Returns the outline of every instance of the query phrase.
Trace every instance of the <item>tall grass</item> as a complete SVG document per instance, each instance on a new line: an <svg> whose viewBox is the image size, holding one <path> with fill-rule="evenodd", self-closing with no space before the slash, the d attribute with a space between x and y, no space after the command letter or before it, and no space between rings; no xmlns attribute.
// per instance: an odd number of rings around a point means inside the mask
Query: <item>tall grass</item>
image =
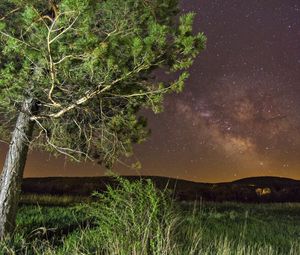
<svg viewBox="0 0 300 255"><path fill-rule="evenodd" d="M98 198L98 201L88 204L82 204L78 210L86 212L87 218L91 219L97 227L85 236L81 236L75 243L77 253L86 252L89 254L94 253L115 255L114 254L126 255L127 254L138 255L143 254L148 255L187 254L192 254L188 250L192 251L195 248L186 247L187 251L178 253L181 249L176 241L177 233L181 224L177 208L165 191L158 191L150 180L131 182L125 179L117 177L119 184L116 188L109 187L105 194L95 193L94 196ZM96 239L91 246L90 240L92 234ZM81 246L85 249L88 245L88 251L82 251Z"/></svg>
<svg viewBox="0 0 300 255"><path fill-rule="evenodd" d="M171 198L167 190L162 191L155 188L154 184L150 180L132 181L117 177L119 183L117 187L109 187L105 193L95 193L89 203L83 203L71 208L54 208L49 216L40 206L38 210L32 208L23 213L24 217L19 223L19 230L14 237L0 243L0 255L11 255L20 254L29 255L34 254L57 255L86 255L90 254L103 255L257 255L300 255L300 247L298 243L294 243L290 250L282 251L265 243L255 244L247 242L245 238L245 233L249 223L245 220L236 240L228 238L225 233L217 236L211 235L207 237L207 224L201 215L206 213L197 205L187 211L183 210ZM72 224L77 223L77 228L69 229L68 233L61 232L51 235L51 224L57 228L65 225L64 221ZM38 220L30 225L35 229L29 229L21 226L34 218ZM69 210L73 213L66 213L66 217L56 217ZM209 212L214 217L223 217L214 212ZM228 216L235 220L236 215L230 212ZM246 220L249 215L245 215Z"/></svg>

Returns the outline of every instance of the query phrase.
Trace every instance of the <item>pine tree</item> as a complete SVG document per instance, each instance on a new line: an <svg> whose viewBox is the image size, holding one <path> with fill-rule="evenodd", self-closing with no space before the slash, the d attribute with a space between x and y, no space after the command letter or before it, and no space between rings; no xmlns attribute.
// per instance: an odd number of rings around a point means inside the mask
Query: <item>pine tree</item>
<svg viewBox="0 0 300 255"><path fill-rule="evenodd" d="M194 34L192 30L194 14L190 13L179 16L178 0L62 0L58 1L26 0L1 0L0 8L0 139L10 143L1 179L0 208L0 239L12 232L14 228L21 183L28 150L33 148L46 150L56 154L62 154L76 161L87 160L96 160L109 167L122 155L129 156L132 152L132 144L144 141L148 134L145 118L137 114L142 108L149 108L156 112L161 112L164 95L173 92L181 92L188 75L187 69L192 65L194 59L205 46L206 37L202 33ZM154 74L158 68L175 79L171 82L160 81Z"/></svg>

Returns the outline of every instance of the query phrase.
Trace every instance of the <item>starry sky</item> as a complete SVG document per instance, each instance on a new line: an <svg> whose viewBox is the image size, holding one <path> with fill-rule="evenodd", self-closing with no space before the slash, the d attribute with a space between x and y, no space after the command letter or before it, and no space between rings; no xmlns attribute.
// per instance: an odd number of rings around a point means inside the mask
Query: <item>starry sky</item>
<svg viewBox="0 0 300 255"><path fill-rule="evenodd" d="M145 111L152 134L146 143L135 146L135 158L142 162L142 170L135 170L119 165L114 168L122 174L138 174L168 176L203 182L215 182L228 181L250 176L282 176L300 179L300 0L186 0L181 2L182 12L192 11L196 12L195 31L204 31L208 38L207 49L197 59L190 71L191 76L183 93L166 97L164 105L164 113L157 115ZM88 176L103 175L104 169L99 166L88 163L77 164L66 162L62 159L56 159L44 153L32 152L28 159L25 176ZM6 148L1 146L0 163L2 164Z"/></svg>

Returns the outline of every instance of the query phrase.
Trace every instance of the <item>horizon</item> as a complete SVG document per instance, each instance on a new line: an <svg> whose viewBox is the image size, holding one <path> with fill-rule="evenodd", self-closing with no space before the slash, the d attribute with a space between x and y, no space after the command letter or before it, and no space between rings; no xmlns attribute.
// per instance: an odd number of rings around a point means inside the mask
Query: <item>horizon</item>
<svg viewBox="0 0 300 255"><path fill-rule="evenodd" d="M248 176L241 178L218 182L207 182L199 180L195 180L180 178L175 176L151 175L128 175L124 174L126 175L120 175L120 177L133 177L152 178L156 178L169 179L181 181L185 181L202 184L215 184L232 183L244 180L253 179L284 179L292 181L299 181L300 183L300 179L296 179L284 176ZM42 176L24 177L24 181L26 179L53 179L68 178L72 179L89 178L115 178L111 175L107 174L108 175L104 175L94 176L96 175L90 176Z"/></svg>

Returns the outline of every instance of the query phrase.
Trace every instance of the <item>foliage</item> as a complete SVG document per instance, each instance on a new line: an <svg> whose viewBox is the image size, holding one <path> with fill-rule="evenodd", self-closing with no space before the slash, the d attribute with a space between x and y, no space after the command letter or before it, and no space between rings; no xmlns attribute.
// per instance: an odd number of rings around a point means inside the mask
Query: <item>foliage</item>
<svg viewBox="0 0 300 255"><path fill-rule="evenodd" d="M109 0L105 1L83 0L62 0L56 1L26 0L5 0L0 2L0 135L2 139L8 140L18 110L25 97L35 98L41 110L31 118L37 123L34 141L35 146L57 153L62 153L76 160L85 159L96 159L109 166L121 155L130 155L132 151L132 144L142 142L148 135L145 118L137 114L141 108L150 108L155 112L162 110L162 101L165 94L172 92L180 92L188 75L186 69L192 65L194 59L205 46L206 37L201 33L193 34L192 30L194 13L182 14L178 21L178 0L155 0L151 1L137 0ZM171 82L164 82L159 76L155 78L154 71L160 67L175 80Z"/></svg>

